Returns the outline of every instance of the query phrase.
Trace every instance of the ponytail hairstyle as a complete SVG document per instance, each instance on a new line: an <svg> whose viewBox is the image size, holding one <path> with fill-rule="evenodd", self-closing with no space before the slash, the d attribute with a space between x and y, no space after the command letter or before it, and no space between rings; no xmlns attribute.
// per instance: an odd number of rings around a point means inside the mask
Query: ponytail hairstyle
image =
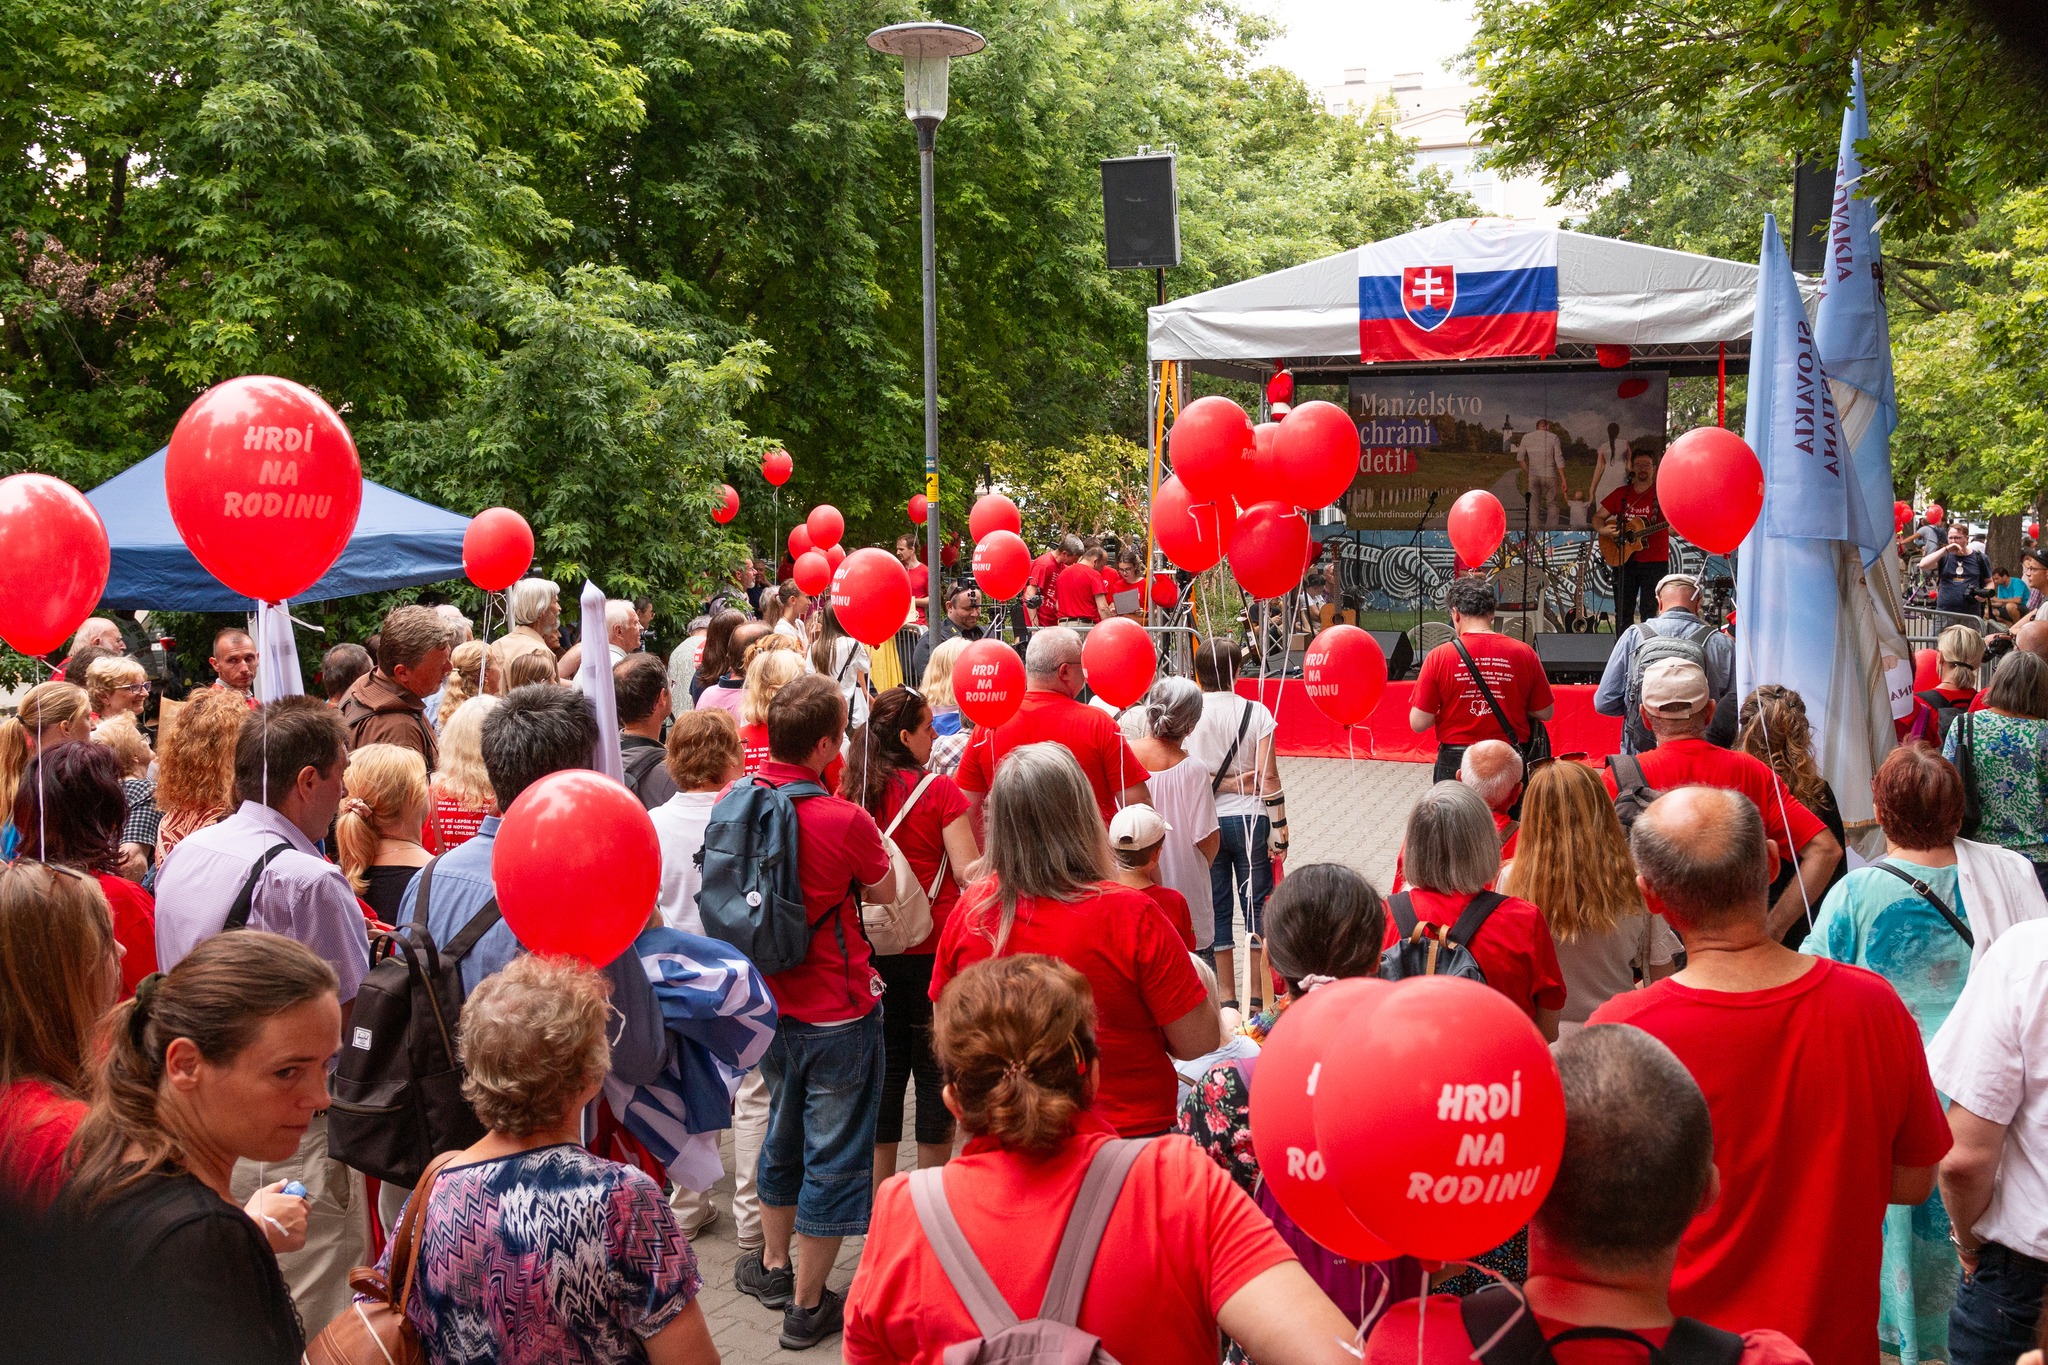
<svg viewBox="0 0 2048 1365"><path fill-rule="evenodd" d="M0 817L11 813L31 756L45 748L45 739L58 737L50 732L63 731L91 713L87 690L73 683L53 681L39 684L26 692L13 717L0 722Z"/></svg>
<svg viewBox="0 0 2048 1365"><path fill-rule="evenodd" d="M455 646L451 654L451 665L434 718L436 729L443 727L463 702L479 694L481 683L481 674L486 648L483 642L471 639L463 641Z"/></svg>
<svg viewBox="0 0 2048 1365"><path fill-rule="evenodd" d="M338 991L334 970L304 945L277 935L249 929L217 934L201 943L169 972L145 976L132 999L115 1006L102 1025L102 1050L93 1077L91 1106L68 1151L73 1173L64 1197L89 1210L146 1176L186 1169L186 1137L167 1124L159 1103L167 1050L173 1039L191 1039L205 1062L227 1066L251 1044L269 1018Z"/></svg>
<svg viewBox="0 0 2048 1365"><path fill-rule="evenodd" d="M415 812L423 816L428 802L427 776L422 756L412 749L381 743L362 746L353 753L343 778L344 794L336 825L336 839L340 865L358 896L368 889L367 869L374 864L380 838L393 837L408 827Z"/></svg>
<svg viewBox="0 0 2048 1365"><path fill-rule="evenodd" d="M81 1099L86 1093L93 1030L119 991L119 980L109 906L98 881L77 871L24 858L0 867L0 1090L26 1078L40 1079L69 1096Z"/></svg>
<svg viewBox="0 0 2048 1365"><path fill-rule="evenodd" d="M846 764L838 795L864 807L878 822L883 821L889 793L898 773L918 773L923 768L902 741L903 732L918 729L930 711L924 696L905 684L883 692L872 702L868 723L850 733L846 747Z"/></svg>
<svg viewBox="0 0 2048 1365"><path fill-rule="evenodd" d="M1095 1090L1089 1069L1098 1056L1092 990L1083 974L1058 959L1036 953L989 959L969 967L947 984L935 1009L932 1043L945 1081L952 1090L963 1126L971 1135L991 1137L1006 1147L1032 1152L1050 1151L1070 1136L1076 1116L1090 1105Z"/></svg>
<svg viewBox="0 0 2048 1365"><path fill-rule="evenodd" d="M831 678L843 688L853 686L854 678L839 679L835 672L835 660L837 641L849 638L828 598L823 599L819 611L821 626L818 638L810 647L809 657L812 670Z"/></svg>

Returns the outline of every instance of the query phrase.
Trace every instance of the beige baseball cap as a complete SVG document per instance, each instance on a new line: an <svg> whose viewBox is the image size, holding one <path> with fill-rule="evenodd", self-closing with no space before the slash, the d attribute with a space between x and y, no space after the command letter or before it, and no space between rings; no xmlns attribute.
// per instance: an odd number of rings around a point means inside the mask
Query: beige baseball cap
<svg viewBox="0 0 2048 1365"><path fill-rule="evenodd" d="M1643 711L1665 717L1687 717L1697 712L1711 700L1707 679L1701 666L1686 659L1669 658L1653 661L1643 671L1641 690L1641 707Z"/></svg>
<svg viewBox="0 0 2048 1365"><path fill-rule="evenodd" d="M1148 848L1161 841L1171 827L1154 807L1142 804L1133 804L1118 811L1110 822L1109 835L1112 846L1117 849L1135 850Z"/></svg>

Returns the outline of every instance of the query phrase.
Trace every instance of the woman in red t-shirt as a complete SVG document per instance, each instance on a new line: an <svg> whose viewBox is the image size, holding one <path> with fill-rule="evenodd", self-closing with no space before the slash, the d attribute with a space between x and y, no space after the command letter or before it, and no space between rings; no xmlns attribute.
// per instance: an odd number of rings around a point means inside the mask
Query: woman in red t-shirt
<svg viewBox="0 0 2048 1365"><path fill-rule="evenodd" d="M40 1209L53 1201L64 1179L63 1151L85 1114L86 1065L93 1031L100 1017L114 1005L119 986L119 949L111 933L109 907L95 880L68 868L25 860L0 865L0 1199L21 1199Z"/></svg>
<svg viewBox="0 0 2048 1365"><path fill-rule="evenodd" d="M931 903L933 932L904 953L876 956L872 961L884 984L884 1091L875 1134L874 1175L877 1187L895 1172L902 1133L905 1086L914 1080L916 1091L916 1136L919 1168L943 1164L951 1154L952 1123L941 1098L943 1082L932 1052L930 990L935 952L942 932L960 896L960 877L980 858L966 796L951 778L924 772L935 737L930 704L915 690L901 685L881 694L872 704L870 725L849 734L846 766L837 794L864 807L903 855Z"/></svg>
<svg viewBox="0 0 2048 1365"><path fill-rule="evenodd" d="M864 1254L847 1298L843 1356L854 1365L912 1362L939 1365L949 1347L981 1336L922 1227L908 1181L933 1186L1002 1300L1019 1319L1037 1317L1061 1240L1088 1169L1114 1137L1090 1108L1104 1068L1087 979L1068 965L1041 955L1019 955L969 967L939 1000L934 1040L948 1078L944 1101L972 1136L961 1157L939 1170L892 1178L877 1193ZM1307 1276L1256 1205L1187 1140L1170 1137L1143 1144L1111 1198L1099 1247L1083 1274L1075 1325L1124 1365L1177 1365L1215 1357L1219 1328L1264 1365L1340 1360L1353 1328Z"/></svg>
<svg viewBox="0 0 2048 1365"><path fill-rule="evenodd" d="M481 737L484 720L501 702L495 694L468 698L450 715L441 732L436 768L431 778L428 816L423 831L423 844L430 854L445 852L476 836L485 818L499 814L495 798L481 755Z"/></svg>
<svg viewBox="0 0 2048 1365"><path fill-rule="evenodd" d="M156 969L153 896L120 873L120 836L126 813L119 757L106 745L86 741L50 748L29 763L16 796L13 817L22 837L17 856L72 867L96 878L110 909L114 936L123 948L120 998L127 998L141 979Z"/></svg>
<svg viewBox="0 0 2048 1365"><path fill-rule="evenodd" d="M1044 953L1067 962L1087 977L1095 997L1104 1064L1095 1110L1125 1137L1164 1133L1173 1125L1178 1083L1171 1059L1193 1059L1214 1050L1221 1029L1218 1012L1174 926L1148 897L1112 882L1109 844L1091 790L1071 752L1056 742L1025 745L1006 754L991 786L984 812L989 876L969 888L941 934L933 971L932 998L939 999L947 981L974 962L1013 953Z"/></svg>

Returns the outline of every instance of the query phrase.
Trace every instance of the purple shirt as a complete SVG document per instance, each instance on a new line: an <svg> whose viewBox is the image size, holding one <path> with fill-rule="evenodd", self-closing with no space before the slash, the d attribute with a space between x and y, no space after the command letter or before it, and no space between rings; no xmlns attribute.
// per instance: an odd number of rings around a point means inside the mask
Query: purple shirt
<svg viewBox="0 0 2048 1365"><path fill-rule="evenodd" d="M339 979L339 1000L351 1002L369 968L366 919L340 867L322 857L304 833L271 808L246 800L232 816L182 839L163 862L157 881L156 945L159 969L166 972L202 941L222 931L230 909L251 869L266 850L283 840L292 847L272 860L257 881L247 927L279 934L304 944L334 968Z"/></svg>

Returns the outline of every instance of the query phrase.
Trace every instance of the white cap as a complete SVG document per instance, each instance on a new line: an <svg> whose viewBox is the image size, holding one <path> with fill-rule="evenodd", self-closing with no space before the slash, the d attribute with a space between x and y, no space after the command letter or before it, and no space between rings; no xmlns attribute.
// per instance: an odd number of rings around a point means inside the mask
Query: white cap
<svg viewBox="0 0 2048 1365"><path fill-rule="evenodd" d="M1120 809L1110 822L1109 835L1113 848L1125 850L1145 849L1161 841L1171 827L1153 806L1142 804L1134 804Z"/></svg>

